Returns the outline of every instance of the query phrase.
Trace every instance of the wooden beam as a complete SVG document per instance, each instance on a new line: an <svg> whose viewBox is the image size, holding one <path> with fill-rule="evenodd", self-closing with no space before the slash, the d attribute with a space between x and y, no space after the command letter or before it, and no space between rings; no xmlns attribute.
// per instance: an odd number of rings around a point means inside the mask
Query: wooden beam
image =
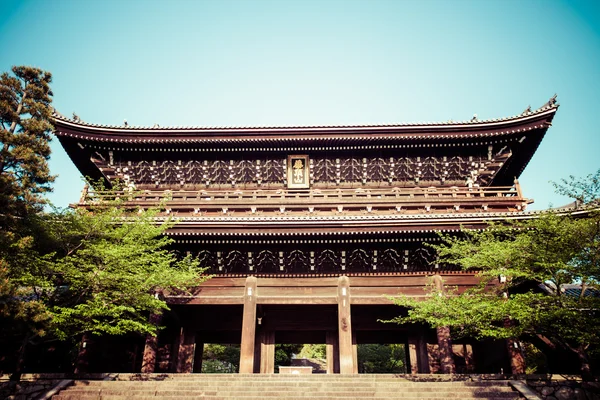
<svg viewBox="0 0 600 400"><path fill-rule="evenodd" d="M240 356L240 373L254 373L254 353L256 325L256 318L257 278L250 276L246 280L244 295L244 307L242 323L242 330Z"/></svg>

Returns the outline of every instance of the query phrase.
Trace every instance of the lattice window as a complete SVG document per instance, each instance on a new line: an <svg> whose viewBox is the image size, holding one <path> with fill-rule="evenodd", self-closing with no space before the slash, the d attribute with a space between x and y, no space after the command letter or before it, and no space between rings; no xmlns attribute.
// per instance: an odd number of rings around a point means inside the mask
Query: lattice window
<svg viewBox="0 0 600 400"><path fill-rule="evenodd" d="M448 174L447 179L457 181L465 181L469 174L469 163L468 159L464 159L460 156L456 156L449 159Z"/></svg>
<svg viewBox="0 0 600 400"><path fill-rule="evenodd" d="M321 251L320 251L316 257L316 271L321 273L326 272L337 272L341 270L340 259L339 254L332 250L326 249Z"/></svg>
<svg viewBox="0 0 600 400"><path fill-rule="evenodd" d="M174 184L179 183L180 179L178 176L179 171L175 162L170 160L168 161L164 161L160 163L157 167L157 180L162 183L170 184Z"/></svg>
<svg viewBox="0 0 600 400"><path fill-rule="evenodd" d="M435 157L427 157L422 160L421 172L420 179L427 181L441 181L442 175L442 170L443 166L441 161Z"/></svg>
<svg viewBox="0 0 600 400"><path fill-rule="evenodd" d="M350 272L359 272L368 271L372 268L371 263L371 257L369 253L363 249L354 249L350 254L348 258L348 266Z"/></svg>
<svg viewBox="0 0 600 400"><path fill-rule="evenodd" d="M415 174L415 160L408 157L400 157L395 160L394 165L394 171L396 181L404 182L414 180Z"/></svg>
<svg viewBox="0 0 600 400"><path fill-rule="evenodd" d="M183 171L183 176L186 183L193 184L200 184L204 183L202 164L202 162L197 160L191 160L193 161L188 161L184 164L182 169Z"/></svg>
<svg viewBox="0 0 600 400"><path fill-rule="evenodd" d="M213 271L217 271L217 262L215 254L212 252L207 250L203 250L198 253L197 258L197 259L199 263L199 267L204 268L209 268Z"/></svg>
<svg viewBox="0 0 600 400"><path fill-rule="evenodd" d="M210 183L219 184L223 184L228 183L229 179L229 163L225 161L221 160L208 161L207 173Z"/></svg>
<svg viewBox="0 0 600 400"><path fill-rule="evenodd" d="M233 168L233 172L234 180L238 183L250 183L255 181L256 170L256 166L255 161L247 160L240 160L234 161Z"/></svg>
<svg viewBox="0 0 600 400"><path fill-rule="evenodd" d="M334 160L322 158L320 159L314 159L314 165L313 174L315 182L336 182L336 168Z"/></svg>
<svg viewBox="0 0 600 400"><path fill-rule="evenodd" d="M141 161L136 164L131 166L131 175L133 180L137 183L149 183L154 181L152 177L153 173L150 162L146 161Z"/></svg>
<svg viewBox="0 0 600 400"><path fill-rule="evenodd" d="M415 250L410 252L409 261L409 266L412 270L421 271L428 271L433 269L433 264L436 259L435 251L431 249L421 247Z"/></svg>
<svg viewBox="0 0 600 400"><path fill-rule="evenodd" d="M378 266L377 267L379 271L386 272L390 272L397 271L401 270L402 264L402 256L398 250L394 249L387 249L380 253Z"/></svg>
<svg viewBox="0 0 600 400"><path fill-rule="evenodd" d="M266 160L261 163L261 172L262 182L267 183L283 183L285 180L284 165L282 160L273 159L271 160Z"/></svg>
<svg viewBox="0 0 600 400"><path fill-rule="evenodd" d="M368 158L367 161L367 179L372 182L380 182L387 181L390 174L390 170L388 161L382 158Z"/></svg>
<svg viewBox="0 0 600 400"><path fill-rule="evenodd" d="M277 254L269 250L263 250L258 253L255 259L256 271L259 272L277 272L278 268L278 259Z"/></svg>
<svg viewBox="0 0 600 400"><path fill-rule="evenodd" d="M244 273L248 272L247 255L246 253L243 253L237 250L234 250L227 252L224 258L224 268L226 272L231 273Z"/></svg>
<svg viewBox="0 0 600 400"><path fill-rule="evenodd" d="M309 260L307 256L303 251L298 250L294 250L287 254L286 261L286 272L301 273L307 273L310 269Z"/></svg>
<svg viewBox="0 0 600 400"><path fill-rule="evenodd" d="M360 182L362 179L362 165L361 160L354 158L347 158L341 160L341 168L340 166L341 180L344 182Z"/></svg>

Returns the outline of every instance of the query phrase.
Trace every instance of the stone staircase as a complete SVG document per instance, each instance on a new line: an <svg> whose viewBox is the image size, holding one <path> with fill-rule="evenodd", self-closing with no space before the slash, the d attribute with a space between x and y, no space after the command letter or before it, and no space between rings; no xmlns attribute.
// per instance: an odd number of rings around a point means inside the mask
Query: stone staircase
<svg viewBox="0 0 600 400"><path fill-rule="evenodd" d="M447 380L426 382L422 380L445 379L432 376L425 378L415 378L409 375L303 375L187 374L147 374L143 375L121 374L113 380L75 380L73 384L52 397L55 400L93 400L158 399L252 400L273 399L297 400L302 399L320 400L339 399L349 400L416 399L430 400L455 399L479 399L496 400L521 399L520 395L504 380L474 381L453 381Z"/></svg>

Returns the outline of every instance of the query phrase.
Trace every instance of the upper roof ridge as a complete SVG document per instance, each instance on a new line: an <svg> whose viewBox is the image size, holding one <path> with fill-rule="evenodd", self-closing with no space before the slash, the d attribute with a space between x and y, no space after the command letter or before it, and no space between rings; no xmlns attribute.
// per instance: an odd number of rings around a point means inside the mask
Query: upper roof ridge
<svg viewBox="0 0 600 400"><path fill-rule="evenodd" d="M472 126L483 125L495 122L501 122L513 120L542 113L551 109L557 109L559 106L556 93L552 98L542 106L534 110L529 106L520 114L498 118L478 119L476 114L472 119L455 121L451 119L447 121L431 122L408 122L393 124L388 123L376 124L349 124L327 125L285 126L186 126L159 126L157 123L152 126L142 126L125 124L123 125L115 125L91 123L82 120L74 114L74 118L69 118L60 113L55 108L53 111L53 117L58 120L81 126L85 126L97 128L116 129L136 131L139 130L154 131L159 130L200 130L204 131L221 130L269 130L292 129L332 129L355 128L387 128L402 127L472 125Z"/></svg>

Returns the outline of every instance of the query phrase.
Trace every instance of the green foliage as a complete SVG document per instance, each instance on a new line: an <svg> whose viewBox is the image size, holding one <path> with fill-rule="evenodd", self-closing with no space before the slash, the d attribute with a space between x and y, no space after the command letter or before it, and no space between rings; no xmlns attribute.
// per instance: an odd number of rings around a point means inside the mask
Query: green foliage
<svg viewBox="0 0 600 400"><path fill-rule="evenodd" d="M442 244L432 246L437 251L440 262L459 266L462 270L476 271L481 280L480 286L459 293L453 288L436 289L431 284L426 290L430 293L424 301L405 297L395 298L395 304L408 308L407 315L392 320L398 323L425 323L434 327L449 326L454 336L499 339L541 334L571 349L579 355L582 365L586 363L586 352L600 348L600 335L596 332L600 322L600 297L587 296L590 288L598 289L600 282L600 216L594 201L572 213L558 212L546 212L533 219L491 224L484 230L462 230L460 236L441 235ZM584 180L563 181L562 191L585 201L599 198L598 172ZM564 295L564 284L579 283L583 289L579 296ZM499 276L503 283L499 284Z"/></svg>
<svg viewBox="0 0 600 400"><path fill-rule="evenodd" d="M302 350L303 346L302 344L275 344L275 365L280 366L287 366L291 365L291 360L293 359L293 355L298 354Z"/></svg>
<svg viewBox="0 0 600 400"><path fill-rule="evenodd" d="M588 175L580 180L572 175L567 179L561 179L560 183L553 182L554 187L556 188L556 192L574 199L584 204L588 204L597 203L600 199L600 168L594 173Z"/></svg>
<svg viewBox="0 0 600 400"><path fill-rule="evenodd" d="M172 241L164 232L173 225L172 221L157 219L158 210L143 210L133 213L123 208L117 199L109 203L98 203L94 208L56 211L28 218L28 222L34 235L26 237L11 245L10 251L3 252L5 268L0 269L0 274L6 275L0 296L7 301L0 302L1 333L5 343L11 343L10 337L23 338L25 343L53 339L63 340L78 337L85 333L97 335L156 334L157 328L148 317L168 308L162 294L184 292L205 280L197 261L188 256L180 259L167 249ZM14 340L21 346L22 341Z"/></svg>
<svg viewBox="0 0 600 400"><path fill-rule="evenodd" d="M526 374L542 374L548 372L547 367L547 358L545 354L533 345L530 343L523 343L523 349L526 365Z"/></svg>
<svg viewBox="0 0 600 400"><path fill-rule="evenodd" d="M304 344L298 355L300 358L315 359L326 359L326 344Z"/></svg>
<svg viewBox="0 0 600 400"><path fill-rule="evenodd" d="M385 345L379 344L362 344L357 347L358 368L360 373L406 373L406 368L405 361L406 357L405 352L405 346L400 344L389 344Z"/></svg>
<svg viewBox="0 0 600 400"><path fill-rule="evenodd" d="M160 312L168 307L160 295L164 292L183 291L198 284L203 280L198 263L189 256L179 259L166 248L173 240L163 234L173 224L169 221L156 223L157 210L147 210L131 215L115 204L106 207L102 206L91 210L77 209L47 215L47 223L57 251L44 256L48 282L47 287L49 311L53 314L52 327L56 336L62 338L83 333L120 335L133 332L143 334L156 334L156 327L148 321L148 315ZM57 291L56 287L64 288Z"/></svg>
<svg viewBox="0 0 600 400"><path fill-rule="evenodd" d="M4 72L0 77L0 211L0 223L4 231L8 228L12 231L19 218L24 218L30 211L39 211L46 200L41 196L50 190L54 177L50 175L47 161L50 155L50 134L53 128L51 118L52 114L51 99L52 93L49 86L52 79L51 74L37 68L18 66L12 68L13 75Z"/></svg>
<svg viewBox="0 0 600 400"><path fill-rule="evenodd" d="M202 373L236 373L239 371L240 349L239 345L205 344L203 350Z"/></svg>

